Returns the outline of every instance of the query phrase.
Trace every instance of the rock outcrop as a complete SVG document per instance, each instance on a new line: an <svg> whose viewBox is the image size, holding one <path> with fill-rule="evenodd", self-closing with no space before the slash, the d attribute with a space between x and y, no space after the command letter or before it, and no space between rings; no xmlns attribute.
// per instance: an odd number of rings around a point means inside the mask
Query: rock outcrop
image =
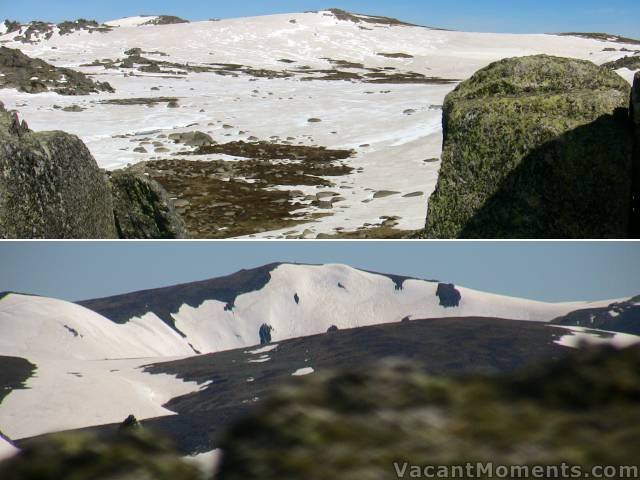
<svg viewBox="0 0 640 480"><path fill-rule="evenodd" d="M640 72L636 72L634 79L630 104L630 118L634 136L633 169L633 187L631 211L631 238L640 238Z"/></svg>
<svg viewBox="0 0 640 480"><path fill-rule="evenodd" d="M167 25L172 24L189 23L189 21L176 16L168 15L161 15L157 17L142 24L145 25Z"/></svg>
<svg viewBox="0 0 640 480"><path fill-rule="evenodd" d="M32 132L24 122L20 122L16 113L7 112L0 102L0 238L155 239L187 238L187 230L166 191L155 181L140 173L125 171L106 173L99 169L94 158L80 139L64 132Z"/></svg>
<svg viewBox="0 0 640 480"><path fill-rule="evenodd" d="M25 123L18 120L17 114L6 111L0 102L0 238L117 238L111 197L105 178L88 149L80 139L73 135L58 131L48 132L32 132Z"/></svg>
<svg viewBox="0 0 640 480"><path fill-rule="evenodd" d="M443 109L444 140L441 172L436 189L429 202L425 233L426 238L619 238L629 236L629 211L631 195L632 143L627 117L629 85L615 73L586 61L538 55L527 57L506 59L492 64L476 73L447 96Z"/></svg>
<svg viewBox="0 0 640 480"><path fill-rule="evenodd" d="M168 138L176 143L187 145L185 146L201 147L213 145L215 143L211 136L207 134L200 131L191 131L193 132L176 133L170 134Z"/></svg>
<svg viewBox="0 0 640 480"><path fill-rule="evenodd" d="M567 464L588 469L596 465L637 465L637 443L640 433L640 348L620 351L604 348L579 351L564 359L521 372L498 377L479 375L450 379L430 377L409 364L394 362L359 371L317 372L281 389L229 430L219 446L224 453L217 478L227 480L258 478L265 480L286 478L311 480L333 478L350 479L417 478L411 466L465 465L478 462L504 466L533 465L558 466ZM487 478L491 475L449 474L432 477ZM523 472L510 478L541 478ZM407 464L403 478L394 464L400 469ZM552 478L559 474L545 473L541 477Z"/></svg>
<svg viewBox="0 0 640 480"><path fill-rule="evenodd" d="M115 222L119 238L127 239L178 239L187 238L187 232L184 222L176 212L173 203L164 189L155 181L139 173L124 171L117 171L109 174L109 183L113 199Z"/></svg>
<svg viewBox="0 0 640 480"><path fill-rule="evenodd" d="M40 59L31 58L17 49L12 49L0 46L0 88L15 88L20 91L28 93L37 93L52 91L62 95L85 95L98 92L115 92L108 82L96 82L80 72L66 68L56 67Z"/></svg>

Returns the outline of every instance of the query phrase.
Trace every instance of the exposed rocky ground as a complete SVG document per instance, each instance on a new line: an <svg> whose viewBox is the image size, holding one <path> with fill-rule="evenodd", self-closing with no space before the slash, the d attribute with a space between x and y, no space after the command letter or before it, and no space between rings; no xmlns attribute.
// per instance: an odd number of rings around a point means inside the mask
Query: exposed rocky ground
<svg viewBox="0 0 640 480"><path fill-rule="evenodd" d="M62 95L86 95L99 92L115 92L108 82L96 82L82 73L66 68L56 67L42 60L28 57L19 50L0 46L0 88L15 88L20 91L28 93L37 93L52 91Z"/></svg>
<svg viewBox="0 0 640 480"><path fill-rule="evenodd" d="M25 381L32 376L36 370L36 366L23 358L0 356L0 363L2 363L3 367L0 371L0 384L3 388L0 388L0 404L6 395L10 393L11 390L25 388ZM0 437L3 435L0 431Z"/></svg>
<svg viewBox="0 0 640 480"><path fill-rule="evenodd" d="M226 162L222 160L155 160L139 163L128 170L144 174L161 184L175 200L176 209L186 223L188 230L193 238L220 238L245 235L291 226L317 218L323 214L310 212L308 206L331 209L334 204L345 199L337 192L331 190L335 185L326 178L337 177L351 173L351 168L335 161L349 157L351 152L281 144L233 142L228 144L200 146L193 155L217 154L236 155L247 159L236 162ZM307 195L293 187L301 185L316 186L320 191L314 195Z"/></svg>
<svg viewBox="0 0 640 480"><path fill-rule="evenodd" d="M633 144L628 121L629 85L617 75L590 62L545 56L534 56L502 60L481 70L446 97L443 113L444 137L443 162L436 189L429 202L425 236L433 238L625 238L630 235L630 212Z"/></svg>
<svg viewBox="0 0 640 480"><path fill-rule="evenodd" d="M580 310L555 320L551 323L559 325L582 327L601 330L609 332L618 332L636 335L640 335L640 322L637 321L640 316L640 296L629 299L628 301L613 304L606 308L601 308Z"/></svg>
<svg viewBox="0 0 640 480"><path fill-rule="evenodd" d="M632 56L626 56L620 59L610 62L605 63L601 66L615 70L625 68L632 70L636 70L640 69L640 55L636 55Z"/></svg>
<svg viewBox="0 0 640 480"><path fill-rule="evenodd" d="M344 369L336 372L313 375L278 391L251 414L230 428L222 444L223 456L217 479L271 478L306 479L379 479L399 477L394 462L400 470L407 462L406 477L411 477L411 466L444 465L465 465L469 462L491 462L495 465L578 465L585 469L598 465L637 465L635 442L639 439L638 422L640 418L640 348L621 351L610 349L581 351L570 357L502 376L474 375L451 379L427 376L411 363L384 363L362 370ZM520 478L535 478L535 473L530 472ZM619 471L615 478L624 478Z"/></svg>
<svg viewBox="0 0 640 480"><path fill-rule="evenodd" d="M34 21L24 25L15 21L5 20L5 25L7 33L18 32L15 40L26 44L31 43L37 43L42 40L49 40L56 34L63 36L72 34L76 32L99 33L107 33L113 28L107 25L100 24L94 20L80 19L73 21L65 21L57 24L38 21Z"/></svg>
<svg viewBox="0 0 640 480"><path fill-rule="evenodd" d="M564 33L560 33L557 35L566 36L571 36L589 39L593 39L602 41L613 42L624 44L640 45L640 40L622 36L599 32L566 32Z"/></svg>
<svg viewBox="0 0 640 480"><path fill-rule="evenodd" d="M176 16L168 15L161 15L143 24L145 25L165 25L172 24L189 23L189 21Z"/></svg>

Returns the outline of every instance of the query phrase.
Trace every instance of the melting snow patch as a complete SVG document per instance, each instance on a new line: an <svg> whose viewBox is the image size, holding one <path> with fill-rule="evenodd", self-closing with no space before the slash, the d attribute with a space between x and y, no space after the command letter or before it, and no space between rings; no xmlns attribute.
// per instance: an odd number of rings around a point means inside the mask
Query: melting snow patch
<svg viewBox="0 0 640 480"><path fill-rule="evenodd" d="M213 380L211 380L204 382L205 383L199 385L199 390L202 391L206 389L206 388L212 384L213 384Z"/></svg>
<svg viewBox="0 0 640 480"><path fill-rule="evenodd" d="M248 363L262 363L266 362L270 360L270 357L266 355L256 359L252 359L248 360Z"/></svg>
<svg viewBox="0 0 640 480"><path fill-rule="evenodd" d="M253 355L257 355L266 353L270 352L274 350L278 347L278 344L272 344L274 345L269 345L258 349L245 352L245 353Z"/></svg>
<svg viewBox="0 0 640 480"><path fill-rule="evenodd" d="M570 348L578 348L584 345L592 346L595 345L610 345L619 348L625 348L633 345L640 344L640 336L622 333L599 330L582 327L564 327L561 328L571 331L567 335L563 335L560 339L554 341L556 344Z"/></svg>
<svg viewBox="0 0 640 480"><path fill-rule="evenodd" d="M311 367L304 367L306 368L301 368L292 373L292 376L303 376L308 375L314 373L314 369Z"/></svg>

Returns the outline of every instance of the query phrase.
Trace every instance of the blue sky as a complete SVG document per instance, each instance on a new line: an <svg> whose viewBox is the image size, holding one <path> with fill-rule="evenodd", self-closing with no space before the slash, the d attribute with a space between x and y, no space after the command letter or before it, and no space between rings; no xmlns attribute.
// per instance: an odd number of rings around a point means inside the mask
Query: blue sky
<svg viewBox="0 0 640 480"><path fill-rule="evenodd" d="M0 16L19 20L24 22L36 19L58 21L80 17L93 18L102 21L120 17L141 14L174 14L193 20L201 20L278 13L296 12L335 7L357 12L393 16L415 23L467 31L523 32L598 31L640 37L640 2L636 0L461 0L454 1L426 0L250 0L232 2L212 0L113 0L107 1L65 0L20 0L12 2L1 0Z"/></svg>
<svg viewBox="0 0 640 480"><path fill-rule="evenodd" d="M0 242L0 291L10 290L73 300L85 299L209 278L277 261L305 263L344 263L367 270L441 280L481 290L548 301L609 299L640 294L640 243L607 242L351 242L232 242Z"/></svg>

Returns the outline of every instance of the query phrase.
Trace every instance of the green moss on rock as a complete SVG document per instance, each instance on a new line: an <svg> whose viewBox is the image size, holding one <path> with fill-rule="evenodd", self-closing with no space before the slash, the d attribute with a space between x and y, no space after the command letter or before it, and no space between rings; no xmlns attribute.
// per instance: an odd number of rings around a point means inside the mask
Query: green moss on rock
<svg viewBox="0 0 640 480"><path fill-rule="evenodd" d="M176 212L173 203L166 192L159 183L141 174L123 171L117 171L109 174L109 183L113 197L115 221L119 237L125 239L179 239L188 237L184 222Z"/></svg>
<svg viewBox="0 0 640 480"><path fill-rule="evenodd" d="M630 104L630 117L634 138L633 167L633 186L631 212L631 238L640 238L640 72L636 72L634 79Z"/></svg>
<svg viewBox="0 0 640 480"><path fill-rule="evenodd" d="M425 236L431 238L586 238L627 237L629 233L629 207L631 195L631 162L632 140L628 127L627 113L629 86L619 75L586 61L538 55L527 57L506 59L492 64L476 73L447 96L443 108L444 141L441 171L436 189L429 202Z"/></svg>
<svg viewBox="0 0 640 480"><path fill-rule="evenodd" d="M32 132L24 122L19 122L17 115L6 111L0 103L0 238L116 238L116 233L111 198L104 176L84 143L78 137L62 132Z"/></svg>
<svg viewBox="0 0 640 480"><path fill-rule="evenodd" d="M565 462L586 467L597 465L637 465L637 443L640 439L640 348L619 351L607 348L581 351L568 358L519 373L500 377L480 375L456 379L433 378L405 363L383 363L370 370L316 373L286 387L229 430L221 445L224 452L218 478L228 480L249 478L303 480L338 478L346 480L396 478L394 462L422 465L464 465L468 462L492 462L497 465L559 465Z"/></svg>
<svg viewBox="0 0 640 480"><path fill-rule="evenodd" d="M142 429L136 429L107 438L99 438L86 434L58 434L31 441L23 447L21 452L0 464L0 478L5 480L200 480L202 476L195 466L185 463L165 440L157 437Z"/></svg>

